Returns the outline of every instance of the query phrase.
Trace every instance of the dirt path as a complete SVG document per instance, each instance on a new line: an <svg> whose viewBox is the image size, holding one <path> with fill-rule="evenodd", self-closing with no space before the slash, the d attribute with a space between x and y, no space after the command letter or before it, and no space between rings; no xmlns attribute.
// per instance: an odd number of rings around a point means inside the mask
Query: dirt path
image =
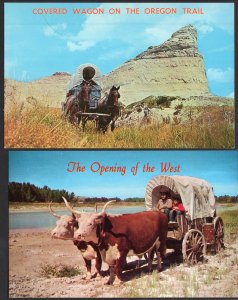
<svg viewBox="0 0 238 300"><path fill-rule="evenodd" d="M62 297L167 297L188 296L192 297L199 296L215 297L230 296L238 296L238 242L228 245L225 251L215 256L208 256L208 261L204 264L200 264L193 267L188 267L181 263L177 263L167 260L163 263L165 268L163 272L159 273L155 271L151 274L146 272L146 266L142 265L140 269L135 269L135 261L129 259L129 266L133 267L132 269L124 272L126 282L121 285L107 286L103 284L108 277L102 278L98 277L90 280L85 279L85 269L83 260L77 248L69 241L51 240L49 231L45 230L11 230L9 237L9 297L35 298ZM54 266L60 263L72 267L78 266L81 272L78 276L57 278L57 277L46 278L41 273L42 269L48 265ZM103 270L107 270L107 265L103 263Z"/></svg>

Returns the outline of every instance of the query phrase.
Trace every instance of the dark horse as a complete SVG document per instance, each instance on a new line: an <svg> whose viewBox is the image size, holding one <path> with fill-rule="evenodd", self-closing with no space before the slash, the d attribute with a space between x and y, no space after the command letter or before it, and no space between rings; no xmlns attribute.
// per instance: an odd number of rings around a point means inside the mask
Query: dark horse
<svg viewBox="0 0 238 300"><path fill-rule="evenodd" d="M77 95L75 95L70 92L67 95L67 99L65 103L63 103L63 108L62 106L63 111L63 115L64 117L68 117L70 122L79 125L81 120L82 120L82 125L84 129L86 121L85 117L81 116L80 113L84 113L89 111L89 102L92 86L90 81L86 81L84 80L81 85L81 88Z"/></svg>
<svg viewBox="0 0 238 300"><path fill-rule="evenodd" d="M101 103L99 103L97 111L98 113L110 115L108 116L99 116L97 122L96 126L98 131L102 131L104 133L106 132L110 124L111 126L111 131L113 131L115 127L115 122L120 114L119 103L118 99L120 98L120 94L118 91L120 87L120 85L118 88L114 86L112 86L106 99Z"/></svg>

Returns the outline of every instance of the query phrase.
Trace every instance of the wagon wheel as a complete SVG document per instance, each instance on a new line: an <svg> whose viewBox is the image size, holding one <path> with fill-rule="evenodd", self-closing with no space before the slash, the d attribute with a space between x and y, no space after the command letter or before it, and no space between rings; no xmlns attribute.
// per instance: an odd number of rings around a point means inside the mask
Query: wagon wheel
<svg viewBox="0 0 238 300"><path fill-rule="evenodd" d="M215 248L216 252L219 252L223 247L224 249L224 227L222 219L220 217L216 217L213 222L214 226L215 236Z"/></svg>
<svg viewBox="0 0 238 300"><path fill-rule="evenodd" d="M195 229L191 229L185 234L182 245L182 249L183 257L184 261L188 263L189 264L194 264L200 262L198 261L203 261L204 257L206 253L206 244L205 239L201 231Z"/></svg>

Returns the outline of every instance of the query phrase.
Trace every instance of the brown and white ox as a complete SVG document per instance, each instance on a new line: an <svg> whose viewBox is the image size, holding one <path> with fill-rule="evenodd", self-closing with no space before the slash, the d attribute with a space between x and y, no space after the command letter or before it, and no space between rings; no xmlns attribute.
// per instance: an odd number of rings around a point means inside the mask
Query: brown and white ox
<svg viewBox="0 0 238 300"><path fill-rule="evenodd" d="M100 253L98 248L95 244L88 243L85 241L80 241L74 240L73 242L75 246L79 249L86 265L87 273L86 279L93 278L98 274L102 275L101 271L102 261ZM53 211L50 202L49 208L52 215L58 219L56 223L56 227L51 231L51 237L55 239L69 240L73 240L74 236L74 232L78 227L78 222L74 214L72 212L72 216L66 215L61 215L57 214ZM92 267L92 260L95 259L96 261L95 265L96 271L93 275L91 271Z"/></svg>
<svg viewBox="0 0 238 300"><path fill-rule="evenodd" d="M83 213L72 209L66 199L64 197L64 202L69 210L76 215L77 220L79 220L79 227L74 233L74 240L90 242L98 247L103 261L109 265L110 277L106 284L113 284L116 275L119 281L123 281L122 274L123 267L125 264L127 255L133 253L134 255L141 256L148 252L148 265L150 272L152 269L152 262L155 250L158 258L158 270L161 270L161 256L164 257L166 250L166 242L168 227L168 221L166 215L158 211L148 211L130 214L116 215L109 215L105 212L107 205L114 201L110 201L105 204L101 213Z"/></svg>

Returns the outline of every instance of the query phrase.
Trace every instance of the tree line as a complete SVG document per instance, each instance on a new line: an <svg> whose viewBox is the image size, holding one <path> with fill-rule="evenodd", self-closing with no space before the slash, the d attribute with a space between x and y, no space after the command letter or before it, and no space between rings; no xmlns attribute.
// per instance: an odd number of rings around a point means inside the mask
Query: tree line
<svg viewBox="0 0 238 300"><path fill-rule="evenodd" d="M52 189L45 185L43 188L38 187L28 182L24 183L10 182L8 185L8 192L9 202L45 202L47 203L51 201L56 202L62 202L62 196L68 200L72 202L80 201L85 203L106 202L112 200L127 202L145 202L144 198L136 197L130 197L123 200L117 197L110 198L104 197L79 197L72 192L69 192L63 189L62 190L56 189ZM238 196L233 196L225 195L223 196L215 196L217 203L238 203Z"/></svg>
<svg viewBox="0 0 238 300"><path fill-rule="evenodd" d="M28 182L26 183L10 182L8 185L8 196L9 202L45 202L47 203L51 201L56 202L62 202L62 196L68 200L72 202L80 201L81 202L89 203L102 202L106 202L111 200L115 200L118 202L122 201L122 199L115 197L111 198L103 197L77 197L72 191L71 193L63 189L62 190L56 189L52 189L45 185L43 188L38 187L35 185ZM136 198L128 198L123 201L127 202L144 202L144 198L140 198L134 197Z"/></svg>
<svg viewBox="0 0 238 300"><path fill-rule="evenodd" d="M106 202L112 200L116 200L117 202L122 201L120 198L116 197L111 198L103 197L88 197L82 200L84 201L81 202L89 203L102 202Z"/></svg>
<svg viewBox="0 0 238 300"><path fill-rule="evenodd" d="M56 189L51 189L47 186L46 185L42 188L38 187L33 184L29 183L30 182L24 183L10 182L8 185L8 196L9 202L47 202L47 203L51 201L58 202L62 202L62 196L63 196L67 199L72 201L76 198L74 193L71 193L63 189L62 190Z"/></svg>
<svg viewBox="0 0 238 300"><path fill-rule="evenodd" d="M215 196L217 202L220 203L238 203L238 194L237 196L233 196L226 195L222 196Z"/></svg>

